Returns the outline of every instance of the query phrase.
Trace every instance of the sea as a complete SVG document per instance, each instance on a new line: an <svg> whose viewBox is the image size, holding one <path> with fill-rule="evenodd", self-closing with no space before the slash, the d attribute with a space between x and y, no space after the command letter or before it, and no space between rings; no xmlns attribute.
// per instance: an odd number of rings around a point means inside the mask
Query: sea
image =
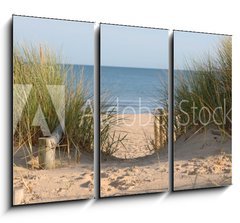
<svg viewBox="0 0 240 223"><path fill-rule="evenodd" d="M132 114L136 114L147 113L151 112L158 108L162 108L161 96L161 92L168 84L168 69L137 68L127 67L120 67L102 66L100 69L100 85L101 103L105 103L104 110L109 109L110 110L114 109L116 113ZM94 71L94 67L87 65L74 65L74 71L77 71L82 70L81 75L83 74L85 83L89 85L90 92L93 96L93 87L94 81L93 77Z"/></svg>

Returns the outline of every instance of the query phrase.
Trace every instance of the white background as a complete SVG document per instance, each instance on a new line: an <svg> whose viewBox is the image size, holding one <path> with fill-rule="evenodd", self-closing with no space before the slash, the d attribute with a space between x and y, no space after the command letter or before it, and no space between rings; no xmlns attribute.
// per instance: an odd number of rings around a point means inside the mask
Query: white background
<svg viewBox="0 0 240 223"><path fill-rule="evenodd" d="M239 222L240 216L240 135L239 124L240 82L240 7L237 0L219 1L202 0L198 1L190 0L140 1L122 0L118 1L110 0L58 1L42 0L23 0L17 1L7 0L1 1L0 12L0 94L0 119L0 218L0 222L29 222L33 223L46 221L57 222L134 222L222 222ZM114 23L176 29L200 31L220 33L233 35L233 186L223 189L214 189L145 196L139 196L124 198L73 202L16 208L9 208L10 178L10 170L11 166L9 162L10 140L11 130L10 126L11 86L10 82L11 70L10 56L11 44L9 33L11 14L18 14L50 17Z"/></svg>

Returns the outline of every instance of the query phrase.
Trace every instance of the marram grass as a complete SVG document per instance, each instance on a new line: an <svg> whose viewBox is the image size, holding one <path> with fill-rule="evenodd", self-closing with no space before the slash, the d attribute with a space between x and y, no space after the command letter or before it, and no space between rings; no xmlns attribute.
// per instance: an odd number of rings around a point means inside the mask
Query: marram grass
<svg viewBox="0 0 240 223"><path fill-rule="evenodd" d="M194 128L197 130L213 126L221 131L222 135L231 137L231 126L232 88L232 45L230 37L224 37L216 49L216 56L205 55L201 60L195 60L185 67L187 72L182 75L177 73L175 77L174 96L174 111L176 135L180 135L190 129Z"/></svg>
<svg viewBox="0 0 240 223"><path fill-rule="evenodd" d="M26 84L32 86L29 96L23 110L22 115L17 125L13 140L14 140L14 146L18 148L25 147L29 148L29 155L31 155L33 146L37 146L38 140L43 134L40 128L32 125L37 110L40 106L44 115L45 119L51 133L59 124L59 119L47 88L47 86L53 86L64 85L65 92L62 98L61 94L56 100L64 100L65 117L65 127L61 143L66 145L71 148L92 152L93 148L93 112L90 106L86 106L87 100L91 100L93 98L89 94L89 90L85 83L83 83L83 77L81 80L74 78L79 75L83 76L80 69L76 75L72 69L61 64L61 58L58 58L56 54L47 47L41 48L14 46L13 61L13 83L22 85ZM19 112L18 108L15 108L14 113ZM22 97L22 95L18 95L18 99ZM58 101L54 102L58 105Z"/></svg>
<svg viewBox="0 0 240 223"><path fill-rule="evenodd" d="M188 131L191 131L193 134L199 131L209 128L215 128L219 130L223 139L226 137L231 137L231 123L232 117L231 113L232 103L232 44L231 37L224 37L220 42L215 49L215 55L211 56L205 54L200 58L188 62L185 67L184 71L175 71L174 78L174 118L173 122L174 136L174 140ZM161 83L159 100L163 107L164 112L168 115L168 85ZM168 116L164 116L165 120L162 125L166 133L168 130ZM153 141L152 146L155 150L159 149ZM155 113L155 119L159 120L159 116Z"/></svg>
<svg viewBox="0 0 240 223"><path fill-rule="evenodd" d="M51 133L59 124L59 119L48 91L47 86L65 85L64 99L60 94L55 103L57 104L64 100L65 121L65 126L62 138L58 146L67 148L67 152L78 151L93 152L94 132L93 103L93 95L90 95L90 90L89 83L84 82L84 70L79 70L73 69L73 66L64 66L62 58L58 56L46 46L37 48L32 46L14 46L13 61L13 84L32 85L28 98L25 91L22 95L17 95L17 100L23 97L27 97L27 101L22 112L21 118L18 122L13 138L14 147L18 150L24 147L29 153L25 155L31 158L34 146L38 146L38 139L44 135L41 128L32 125L37 111L40 105L47 124ZM123 145L123 141L126 136L112 131L112 127L117 125L119 121L114 114L114 111L106 112L105 101L108 105L110 101L109 97L105 97L101 106L101 111L104 117L101 121L101 151L107 156L112 155L117 151L119 144ZM20 111L20 108L14 107L14 115ZM80 75L82 78L75 78Z"/></svg>

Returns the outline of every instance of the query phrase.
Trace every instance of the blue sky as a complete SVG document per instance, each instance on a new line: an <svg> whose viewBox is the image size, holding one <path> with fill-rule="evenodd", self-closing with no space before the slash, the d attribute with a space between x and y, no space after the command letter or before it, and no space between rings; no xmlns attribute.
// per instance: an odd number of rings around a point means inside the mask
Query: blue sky
<svg viewBox="0 0 240 223"><path fill-rule="evenodd" d="M186 65L186 63L190 63L194 59L201 59L202 57L203 56L207 54L214 57L215 56L217 46L224 37L223 35L210 34L189 32L179 31L174 31L174 68L177 69L184 69Z"/></svg>
<svg viewBox="0 0 240 223"><path fill-rule="evenodd" d="M106 66L114 66L133 67L156 68L168 68L168 31L166 30L155 29L124 26L101 24L101 65Z"/></svg>
<svg viewBox="0 0 240 223"><path fill-rule="evenodd" d="M45 45L54 50L62 56L65 63L76 64L88 64L93 65L94 59L94 24L90 23L49 19L43 19L30 17L14 16L14 43L34 45L38 47L40 44ZM133 27L113 25L101 24L101 65L110 66L136 67L157 68L168 68L168 30ZM197 59L206 53L213 55L217 45L223 36L219 35L199 33L174 31L174 57L175 69L184 69L186 62L191 62L192 59Z"/></svg>
<svg viewBox="0 0 240 223"><path fill-rule="evenodd" d="M70 21L59 20L49 19L44 19L28 17L14 16L13 23L14 30L13 31L14 44L27 44L39 47L39 44L45 45L61 55L65 63L76 64L86 64L93 65L94 61L94 24L90 23Z"/></svg>

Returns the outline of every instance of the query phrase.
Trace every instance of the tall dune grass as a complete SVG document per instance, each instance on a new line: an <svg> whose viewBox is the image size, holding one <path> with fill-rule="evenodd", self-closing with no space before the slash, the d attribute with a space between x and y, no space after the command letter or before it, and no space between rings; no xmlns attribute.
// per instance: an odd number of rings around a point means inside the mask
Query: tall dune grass
<svg viewBox="0 0 240 223"><path fill-rule="evenodd" d="M212 127L219 129L223 137L231 137L231 123L232 117L231 113L232 101L232 44L231 37L224 37L216 48L215 54L213 57L206 54L200 59L196 59L188 62L184 71L174 71L174 118L173 122L174 132L174 141L180 136L191 130L193 134L201 130ZM160 83L159 100L163 107L163 111L168 115L168 87L165 83ZM168 130L168 116L163 116L164 121L162 125L166 133ZM159 149L153 141L152 146L155 150ZM160 119L158 113L154 113L156 120ZM209 112L212 116L209 122ZM204 110L200 111L203 106ZM193 112L193 106L195 107Z"/></svg>
<svg viewBox="0 0 240 223"><path fill-rule="evenodd" d="M201 60L193 60L186 67L187 74L175 73L174 99L175 133L177 137L188 130L193 128L197 131L210 126L214 126L220 130L223 135L231 137L231 127L232 87L232 48L231 37L224 37L217 47L215 56L211 56L207 55L203 56ZM211 114L211 120L209 115L209 114Z"/></svg>
<svg viewBox="0 0 240 223"><path fill-rule="evenodd" d="M102 92L101 99L100 113L101 119L100 136L100 140L101 154L104 156L111 156L115 154L119 149L120 147L124 147L126 149L125 145L125 141L127 137L127 133L124 133L119 130L116 130L116 127L120 126L122 123L123 118L119 116L120 115L116 113L116 106L113 99L105 92L105 94L103 93Z"/></svg>
<svg viewBox="0 0 240 223"><path fill-rule="evenodd" d="M59 123L59 120L51 98L47 89L47 85L65 85L65 98L60 95L56 102L57 103L63 100L65 100L65 105L61 108L65 110L65 127L63 137L60 143L67 146L69 150L73 148L89 152L93 152L93 112L90 105L86 106L87 99L92 100L88 86L83 82L83 78L79 79L75 79L77 75L83 76L80 69L77 74L72 70L74 69L62 65L62 60L52 51L48 47L43 47L42 50L36 47L14 46L13 59L13 80L14 84L27 84L32 86L32 88L29 95L20 120L19 121L13 138L15 147L19 148L24 147L28 148L29 156L31 156L33 146L37 145L39 139L43 134L40 128L32 125L32 123L39 105L40 105L50 131L52 133ZM24 95L18 95L17 99L20 99ZM19 112L18 108L15 108L14 113Z"/></svg>

